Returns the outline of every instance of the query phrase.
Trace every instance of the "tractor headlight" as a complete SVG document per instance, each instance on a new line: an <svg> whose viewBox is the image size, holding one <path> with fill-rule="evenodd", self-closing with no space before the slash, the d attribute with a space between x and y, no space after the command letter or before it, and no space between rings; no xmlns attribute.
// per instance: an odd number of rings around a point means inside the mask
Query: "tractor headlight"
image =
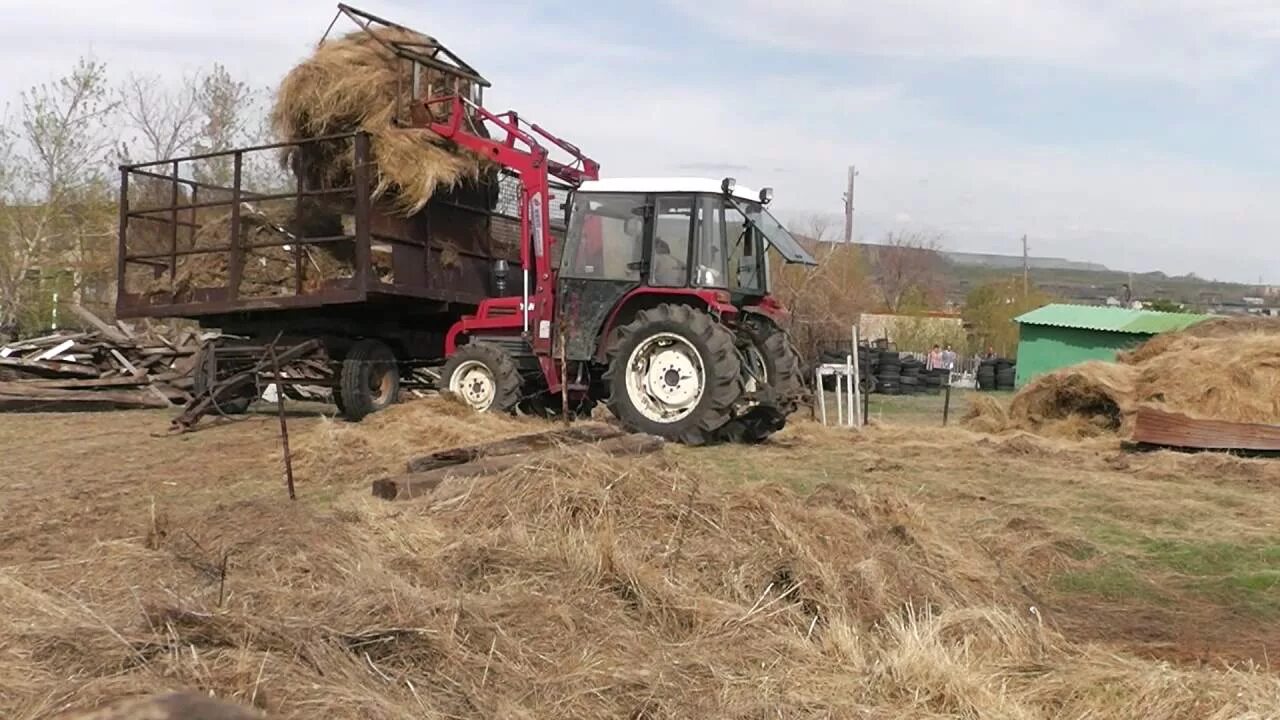
<svg viewBox="0 0 1280 720"><path fill-rule="evenodd" d="M736 179L727 176L722 182L722 192L727 195L732 195L736 187Z"/></svg>
<svg viewBox="0 0 1280 720"><path fill-rule="evenodd" d="M759 196L760 202L766 205L772 202L774 195L774 189L766 187L760 191Z"/></svg>

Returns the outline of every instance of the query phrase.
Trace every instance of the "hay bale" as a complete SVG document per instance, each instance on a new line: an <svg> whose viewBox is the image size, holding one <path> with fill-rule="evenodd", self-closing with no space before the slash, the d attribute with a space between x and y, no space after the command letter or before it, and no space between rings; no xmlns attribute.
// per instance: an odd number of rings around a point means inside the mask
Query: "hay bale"
<svg viewBox="0 0 1280 720"><path fill-rule="evenodd" d="M1001 402L989 396L978 394L971 399L969 409L962 419L962 426L976 432L995 434L1002 432L1010 428L1010 421L1007 410Z"/></svg>
<svg viewBox="0 0 1280 720"><path fill-rule="evenodd" d="M426 36L402 29L386 29L353 33L325 43L286 76L279 87L271 116L273 127L281 140L291 142L356 131L369 132L376 173L375 198L387 197L396 210L410 216L422 209L438 189L451 189L465 179L479 179L482 161L478 156L456 148L447 147L442 139L425 130L397 126L396 118L409 118L414 106L424 98L412 98L408 89L413 86L412 64L396 56L382 42L427 42ZM352 155L350 142L312 146L306 156L293 152L285 158L297 174L304 169L309 185L333 187L350 184ZM429 95L471 94L467 82L424 67L421 85Z"/></svg>
<svg viewBox="0 0 1280 720"><path fill-rule="evenodd" d="M1105 432L1129 431L1138 408L1145 405L1198 418L1248 423L1280 424L1280 322L1249 320L1212 321L1169 336L1158 337L1122 358L1120 363L1089 362L1040 377L1016 395L1009 408L1010 426L1044 434L1078 438Z"/></svg>

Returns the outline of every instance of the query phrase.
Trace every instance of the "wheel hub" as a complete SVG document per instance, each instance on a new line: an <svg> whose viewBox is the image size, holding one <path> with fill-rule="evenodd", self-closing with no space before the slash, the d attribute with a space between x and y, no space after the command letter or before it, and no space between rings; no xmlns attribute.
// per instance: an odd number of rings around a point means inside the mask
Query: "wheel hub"
<svg viewBox="0 0 1280 720"><path fill-rule="evenodd" d="M462 399L470 406L479 411L486 411L492 404L496 396L496 383L492 373L484 364L477 362L468 362L461 365L454 373L450 381L450 391Z"/></svg>
<svg viewBox="0 0 1280 720"><path fill-rule="evenodd" d="M645 340L632 353L628 367L627 390L632 403L645 417L656 422L667 423L677 422L692 413L702 399L705 389L705 378L702 358L690 342L681 336L673 333L663 333Z"/></svg>

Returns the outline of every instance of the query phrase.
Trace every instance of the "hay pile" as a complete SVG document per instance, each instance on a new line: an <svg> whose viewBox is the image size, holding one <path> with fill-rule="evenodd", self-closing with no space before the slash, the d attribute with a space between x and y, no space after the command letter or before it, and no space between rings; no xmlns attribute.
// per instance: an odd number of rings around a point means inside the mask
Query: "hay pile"
<svg viewBox="0 0 1280 720"><path fill-rule="evenodd" d="M1280 424L1280 321L1252 318L1215 320L1195 326L1186 331L1159 336L1123 356L1118 363L1089 362L1041 377L1020 391L1011 402L1005 422L992 407L975 407L969 427L986 433L1014 429L1067 437L1084 437L1111 432L1127 432L1139 407L1146 405L1195 417L1249 423Z"/></svg>
<svg viewBox="0 0 1280 720"><path fill-rule="evenodd" d="M909 503L847 487L823 487L807 497L773 485L727 487L705 483L663 460L613 461L586 452L556 463L475 482L466 495L438 505L386 505L353 497L331 516L298 504L262 501L228 503L201 514L168 507L172 519L144 540L99 544L69 563L59 560L0 570L0 716L27 720L135 694L193 687L263 709L272 718L386 719L412 717L596 718L1063 717L1231 717L1280 713L1280 681L1266 673L1179 669L1065 641L1028 611L1019 591L978 548L948 543Z"/></svg>
<svg viewBox="0 0 1280 720"><path fill-rule="evenodd" d="M327 420L317 428L300 435L295 441L294 463L299 479L306 482L345 484L364 483L389 475L402 473L408 460L440 450L550 429L557 426L547 421L530 418L520 418L494 413L478 414L459 402L441 397L430 397L396 405L368 417L359 423L351 423L340 420Z"/></svg>
<svg viewBox="0 0 1280 720"><path fill-rule="evenodd" d="M438 189L451 189L465 179L479 179L482 159L455 147L446 147L442 140L427 131L396 126L396 118L409 119L415 103L408 89L413 86L412 64L397 57L369 33L357 32L322 44L315 53L288 73L278 89L272 115L273 126L280 140L290 142L362 130L371 134L372 155L377 168L375 197L387 197L397 210L407 215L420 211ZM303 172L312 188L350 185L352 153L349 143L329 143L317 153L286 158L296 173ZM429 69L422 69L423 95L471 94L466 84ZM373 32L384 42L425 42L426 37L406 30L386 29Z"/></svg>

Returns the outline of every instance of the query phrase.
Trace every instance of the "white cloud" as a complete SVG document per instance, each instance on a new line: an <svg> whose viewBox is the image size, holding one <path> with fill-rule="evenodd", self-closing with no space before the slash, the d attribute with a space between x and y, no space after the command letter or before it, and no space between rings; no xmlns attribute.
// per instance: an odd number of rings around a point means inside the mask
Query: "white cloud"
<svg viewBox="0 0 1280 720"><path fill-rule="evenodd" d="M768 104L745 102L741 83L690 84L686 74L660 71L692 61L669 49L663 55L607 28L544 20L526 5L496 4L479 23L469 6L371 3L367 9L433 33L495 82L489 97L496 109L515 108L600 159L606 175L734 173L745 185L777 187L777 212L794 217L839 212L848 163L860 169L856 201L858 234L870 239L902 222L945 235L945 245L958 250L1012 252L1023 232L1029 234L1035 253L1100 261L1114 266L1254 279L1261 272L1280 280L1280 268L1271 249L1280 230L1280 181L1167 157L1077 146L1031 144L949 118L898 83L850 84L797 74L753 78L746 98L773 98ZM1207 37L1236 37L1249 53L1277 30L1273 4L1195 0L1128 4L1127 9L1064 3L1006 4L985 1L888 6L827 0L777 10L763 0L738 0L731 13L746 27L728 27L763 45L765 28L783 45L827 46L829 52L873 52L934 57L982 56L1098 68L1155 47L1186 48L1188 34L1200 26ZM0 76L0 95L12 99L19 88L62 72L87 47L120 70L177 73L221 61L261 85L273 82L316 41L330 18L330 5L291 0L183 8L181 16L159 0L73 1L27 9L0 28L0 62L23 71ZM1154 18L1171 30L1135 35L1133 28ZM720 0L704 0L697 13L725 9ZM1241 72L1223 60L1220 53L1212 72ZM1114 48L1135 37L1142 41L1121 52Z"/></svg>
<svg viewBox="0 0 1280 720"><path fill-rule="evenodd" d="M704 0L694 3L671 0L667 4L731 35L803 52L843 56L865 55L910 58L1009 60L1083 69L1114 75L1156 76L1196 85L1222 77L1236 77L1258 72L1277 57L1273 39L1280 37L1280 6L1255 0L1138 0L1090 3L1061 0L969 0L921 0L871 3L830 0L778 3L771 0Z"/></svg>

